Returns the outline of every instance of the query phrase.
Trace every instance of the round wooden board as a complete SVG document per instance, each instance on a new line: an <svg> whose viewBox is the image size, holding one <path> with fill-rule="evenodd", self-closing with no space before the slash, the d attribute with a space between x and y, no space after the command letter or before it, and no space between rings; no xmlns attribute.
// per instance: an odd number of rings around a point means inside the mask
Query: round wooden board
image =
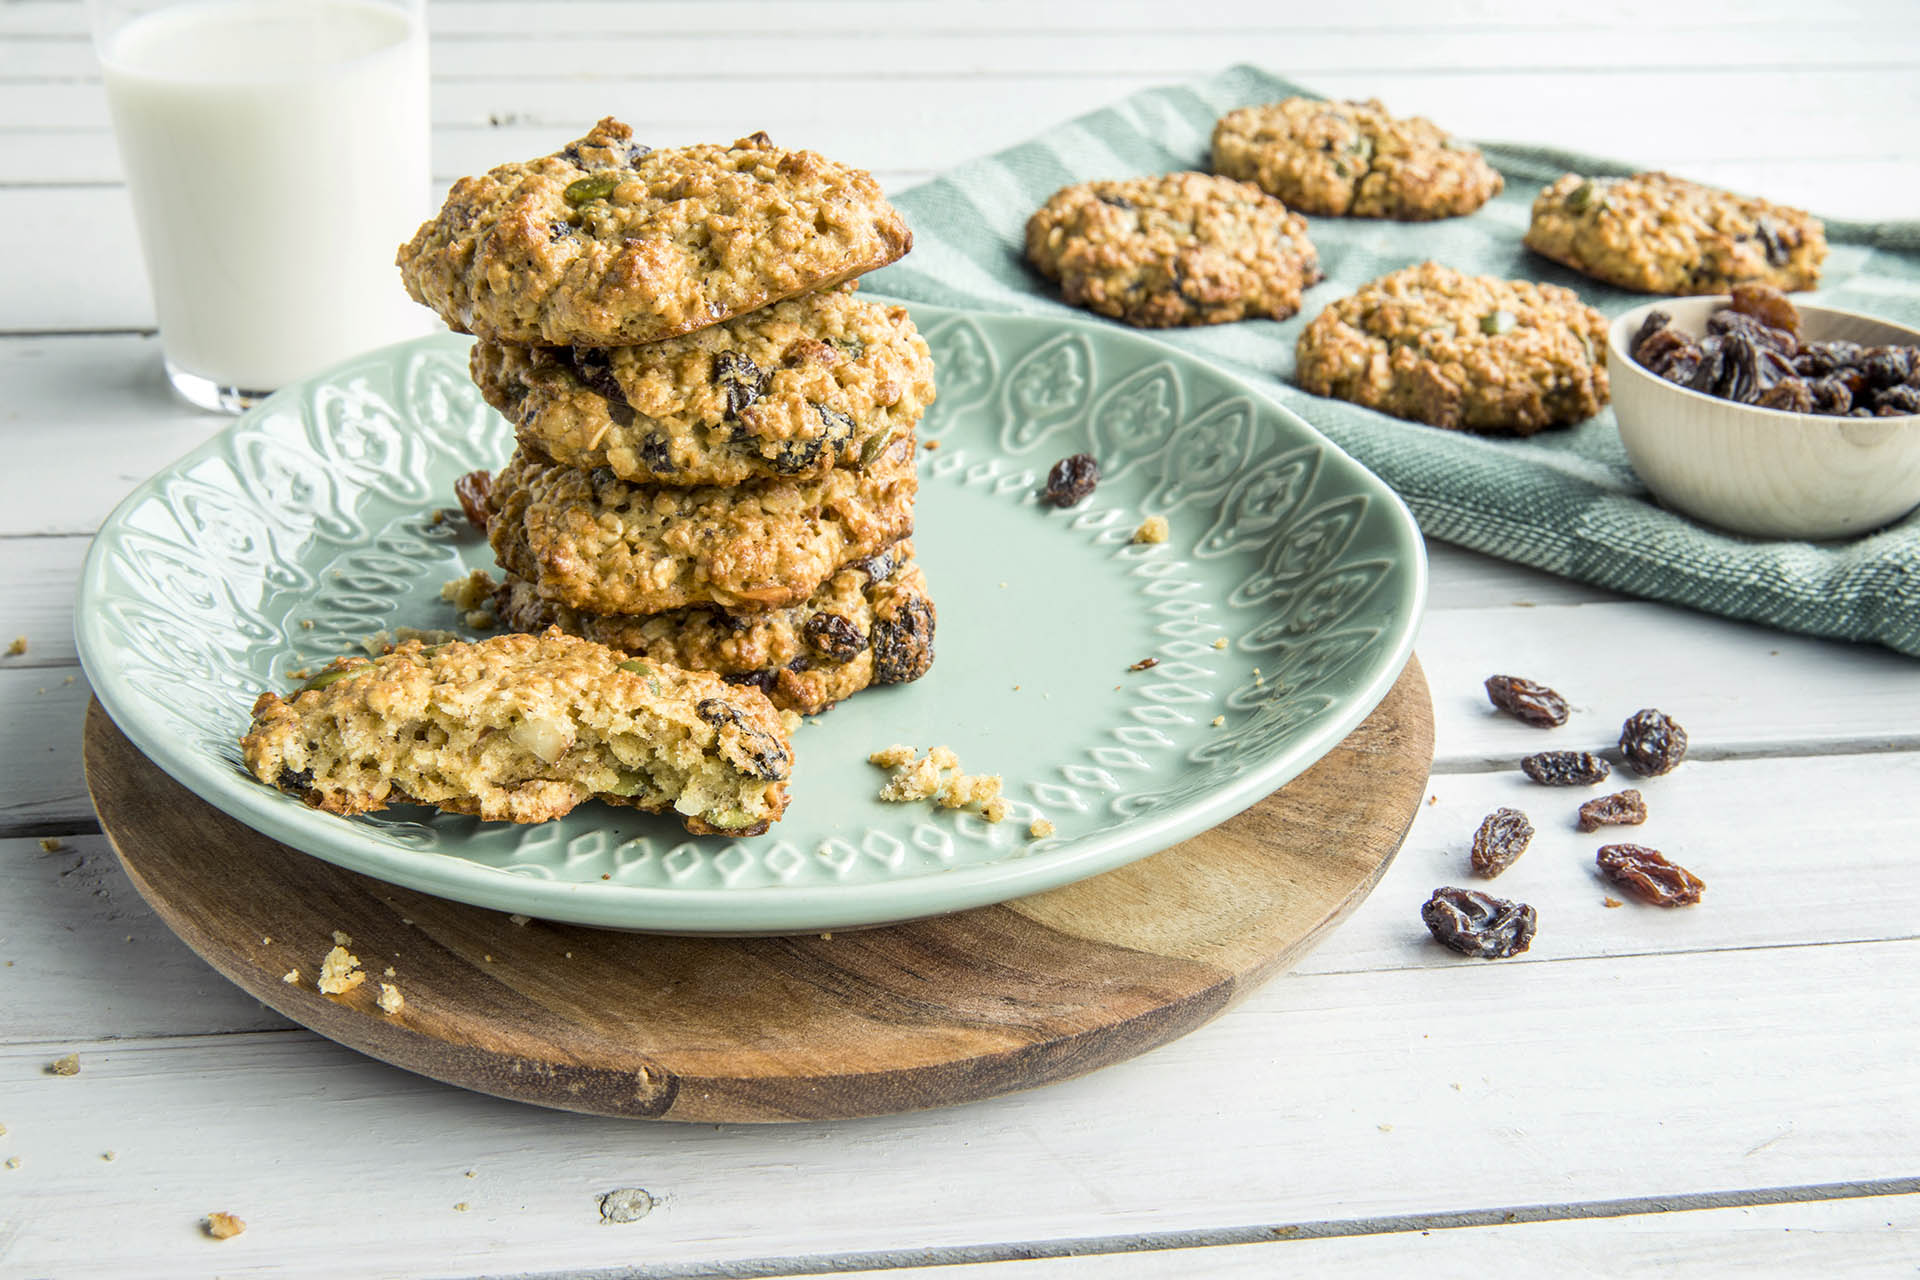
<svg viewBox="0 0 1920 1280"><path fill-rule="evenodd" d="M1425 793L1434 744L1431 703L1418 661L1413 659L1374 713L1313 769L1235 818L1182 844L1105 875L1021 900L908 924L839 935L713 939L620 933L531 921L428 896L344 870L264 837L194 797L139 753L95 701L84 731L87 782L102 824L132 881L171 929L219 971L283 1015L364 1053L447 1083L549 1107L627 1117L706 1122L757 1122L859 1117L962 1103L1076 1076L1164 1044L1203 1024L1300 956L1365 897L1394 856ZM370 979L343 996L321 996L313 982L336 929L348 933ZM392 1017L375 1007L382 969L391 965L406 1004Z"/></svg>

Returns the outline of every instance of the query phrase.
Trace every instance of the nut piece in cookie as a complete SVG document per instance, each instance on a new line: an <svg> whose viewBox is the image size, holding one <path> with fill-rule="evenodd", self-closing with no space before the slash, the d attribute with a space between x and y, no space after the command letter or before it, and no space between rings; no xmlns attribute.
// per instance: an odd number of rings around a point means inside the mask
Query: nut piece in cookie
<svg viewBox="0 0 1920 1280"><path fill-rule="evenodd" d="M472 376L489 403L515 423L522 443L567 467L607 468L624 481L678 486L735 485L760 479L818 477L836 466L858 468L882 454L888 442L911 431L935 396L931 355L904 308L861 300L848 288L806 295L679 337L645 345L607 348L525 346L480 340L471 353Z"/></svg>
<svg viewBox="0 0 1920 1280"><path fill-rule="evenodd" d="M757 689L729 685L713 673L684 671L551 630L541 635L500 635L476 643L404 644L377 659L342 658L288 698L268 691L254 704L252 729L241 741L245 762L254 776L329 812L350 816L413 802L491 820L531 823L560 817L590 798L677 815L694 834L760 835L785 809L792 748L780 716Z"/></svg>
<svg viewBox="0 0 1920 1280"><path fill-rule="evenodd" d="M1211 140L1214 172L1254 183L1295 208L1310 214L1422 221L1471 214L1503 189L1504 181L1476 148L1455 139L1423 117L1392 117L1379 101L1326 101L1293 96L1278 103L1243 107L1218 120Z"/></svg>
<svg viewBox="0 0 1920 1280"><path fill-rule="evenodd" d="M642 616L584 613L543 599L529 584L510 575L494 595L502 623L519 631L541 630L550 625L630 653L678 666L718 672L729 684L749 685L764 691L776 707L808 715L822 712L839 700L868 687L916 680L932 666L936 614L910 540L843 567L806 601L792 607L736 612L708 604Z"/></svg>
<svg viewBox="0 0 1920 1280"><path fill-rule="evenodd" d="M1346 400L1399 417L1451 429L1523 435L1585 420L1607 403L1606 319L1571 291L1557 286L1466 275L1429 261L1382 276L1328 307L1305 328L1296 344L1297 382L1307 392Z"/></svg>
<svg viewBox="0 0 1920 1280"><path fill-rule="evenodd" d="M912 532L917 445L911 433L892 442L863 470L834 469L817 478L761 481L744 486L679 488L630 484L606 469L583 470L559 465L522 447L490 487L489 540L503 569L531 584L542 598L589 613L646 614L706 603L741 609L779 608L801 603L850 560L873 555Z"/></svg>
<svg viewBox="0 0 1920 1280"><path fill-rule="evenodd" d="M1283 319L1298 312L1302 290L1321 279L1316 252L1307 238L1306 221L1253 185L1211 175L1187 172L1155 177L1083 183L1062 189L1028 220L1025 238L1027 258L1043 276L1060 284L1064 301L1141 328L1225 323L1252 317Z"/></svg>
<svg viewBox="0 0 1920 1280"><path fill-rule="evenodd" d="M1766 283L1786 291L1816 289L1827 250L1823 223L1806 212L1698 184L1655 171L1626 178L1594 178L1564 174L1536 197L1524 243L1536 252L1605 283L1647 293L1682 295L1723 293L1742 283Z"/></svg>
<svg viewBox="0 0 1920 1280"><path fill-rule="evenodd" d="M409 296L433 309L456 331L521 344L611 346L651 342L689 332L812 290L829 287L896 260L911 247L911 233L868 173L813 153L776 148L763 132L725 146L710 144L655 150L633 144L630 127L609 117L555 155L503 166L454 184L440 213L399 249L397 259Z"/></svg>

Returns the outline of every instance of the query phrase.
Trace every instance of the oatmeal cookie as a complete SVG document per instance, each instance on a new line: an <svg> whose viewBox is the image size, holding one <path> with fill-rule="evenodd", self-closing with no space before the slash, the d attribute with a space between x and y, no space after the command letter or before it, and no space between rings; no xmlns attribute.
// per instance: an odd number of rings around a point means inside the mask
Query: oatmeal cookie
<svg viewBox="0 0 1920 1280"><path fill-rule="evenodd" d="M495 592L500 617L515 630L538 630L550 625L633 654L681 666L717 672L730 683L753 685L766 693L777 708L812 715L869 686L909 682L922 676L932 664L935 610L909 540L844 567L803 603L789 608L733 613L714 606L695 606L642 617L583 613L544 600L525 582L509 576Z"/></svg>
<svg viewBox="0 0 1920 1280"><path fill-rule="evenodd" d="M888 440L911 430L935 395L931 355L904 308L863 301L844 289L801 296L697 332L647 345L606 348L517 346L480 339L470 356L473 378L489 402L516 424L521 442L570 467L607 467L623 480L670 485L734 485L761 478L819 476L836 466L857 467L882 453Z"/></svg>
<svg viewBox="0 0 1920 1280"><path fill-rule="evenodd" d="M1218 120L1212 138L1212 165L1215 172L1254 183L1294 208L1313 214L1421 221L1471 214L1503 189L1503 178L1474 147L1457 140L1423 117L1396 118L1378 101L1326 101L1293 96L1280 102L1237 109Z"/></svg>
<svg viewBox="0 0 1920 1280"><path fill-rule="evenodd" d="M253 776L326 811L348 816L413 802L491 820L532 823L562 816L589 798L677 815L694 834L749 835L763 833L785 808L792 747L780 716L759 690L726 684L719 676L639 659L556 630L537 635L509 635L431 646L412 641L379 658L342 657L291 697L264 692L254 705L252 729L240 742Z"/></svg>
<svg viewBox="0 0 1920 1280"><path fill-rule="evenodd" d="M1536 252L1603 282L1640 292L1680 295L1724 293L1740 283L1766 283L1785 291L1816 289L1827 249L1823 223L1807 213L1655 172L1613 179L1563 175L1536 197L1524 243Z"/></svg>
<svg viewBox="0 0 1920 1280"><path fill-rule="evenodd" d="M1251 316L1283 319L1299 311L1301 292L1321 278L1316 251L1307 238L1306 221L1252 185L1201 173L1185 172L1162 176L1083 183L1062 189L1029 219L1025 232L1026 257L1045 277L1060 283L1064 301L1142 328L1234 322Z"/></svg>
<svg viewBox="0 0 1920 1280"><path fill-rule="evenodd" d="M424 224L396 256L407 291L458 331L518 344L609 346L653 342L714 324L797 294L833 285L894 261L911 248L911 233L869 174L809 152L779 149L761 132L726 147L710 144L658 150L633 145L631 128L609 117L555 155L504 166L454 184L438 217Z"/></svg>
<svg viewBox="0 0 1920 1280"><path fill-rule="evenodd" d="M843 565L886 548L912 531L916 440L911 433L893 442L864 470L835 469L813 479L764 481L734 488L641 486L621 480L609 470L562 467L522 447L491 485L488 535L501 568L530 584L542 598L587 613L646 614L706 603L747 610L790 606L804 601Z"/></svg>
<svg viewBox="0 0 1920 1280"><path fill-rule="evenodd" d="M1589 418L1607 402L1607 320L1567 288L1463 274L1430 261L1382 276L1325 309L1305 328L1296 345L1298 384L1311 393L1343 399L1396 416L1452 429L1524 435Z"/></svg>

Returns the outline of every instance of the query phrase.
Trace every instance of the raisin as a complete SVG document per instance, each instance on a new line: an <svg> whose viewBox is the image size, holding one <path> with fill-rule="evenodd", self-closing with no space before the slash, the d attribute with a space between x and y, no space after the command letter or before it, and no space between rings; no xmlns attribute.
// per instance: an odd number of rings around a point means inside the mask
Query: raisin
<svg viewBox="0 0 1920 1280"><path fill-rule="evenodd" d="M1724 309L1710 315L1708 322L1709 332L1722 333L1740 332L1759 346L1773 350L1787 357L1793 356L1798 350L1798 342L1792 333L1771 326L1757 317L1734 310Z"/></svg>
<svg viewBox="0 0 1920 1280"><path fill-rule="evenodd" d="M788 754L778 741L746 719L738 709L719 699L707 698L696 703L696 713L704 721L721 731L723 748L727 746L724 731L731 725L738 733L731 749L723 751L732 761L761 780L773 781L786 778L791 768Z"/></svg>
<svg viewBox="0 0 1920 1280"><path fill-rule="evenodd" d="M1807 381L1798 377L1787 377L1777 382L1760 395L1754 403L1760 407L1799 413L1807 413L1813 411L1814 397Z"/></svg>
<svg viewBox="0 0 1920 1280"><path fill-rule="evenodd" d="M1052 466L1040 497L1042 502L1060 508L1068 508L1079 504L1093 492L1100 476L1100 464L1091 454L1081 453L1061 459Z"/></svg>
<svg viewBox="0 0 1920 1280"><path fill-rule="evenodd" d="M1470 861L1473 871L1482 878L1494 878L1509 867L1526 851L1534 830L1526 815L1517 809L1501 807L1486 817L1476 832L1472 843Z"/></svg>
<svg viewBox="0 0 1920 1280"><path fill-rule="evenodd" d="M1844 416L1852 410L1852 391L1843 380L1833 377L1823 377L1807 382L1813 412L1836 416Z"/></svg>
<svg viewBox="0 0 1920 1280"><path fill-rule="evenodd" d="M777 680L777 670L767 669L724 674L723 679L728 684L758 688L764 692L772 690Z"/></svg>
<svg viewBox="0 0 1920 1280"><path fill-rule="evenodd" d="M1901 385L1882 390L1876 398L1875 408L1878 415L1887 415L1920 413L1920 387Z"/></svg>
<svg viewBox="0 0 1920 1280"><path fill-rule="evenodd" d="M1796 366L1803 375L1823 376L1852 365L1860 360L1863 350L1859 344L1841 340L1805 344L1796 358Z"/></svg>
<svg viewBox="0 0 1920 1280"><path fill-rule="evenodd" d="M1732 286L1730 307L1733 312L1748 315L1773 329L1783 331L1797 340L1801 332L1801 318L1796 308L1781 290L1763 283L1743 283Z"/></svg>
<svg viewBox="0 0 1920 1280"><path fill-rule="evenodd" d="M292 794L304 794L314 788L314 775L310 769L297 771L283 767L275 782L276 788Z"/></svg>
<svg viewBox="0 0 1920 1280"><path fill-rule="evenodd" d="M1135 207L1131 201L1122 196L1098 192L1097 197L1102 203L1125 210L1130 210Z"/></svg>
<svg viewBox="0 0 1920 1280"><path fill-rule="evenodd" d="M1689 740L1684 729L1663 713L1655 709L1643 709L1628 719L1623 725L1618 745L1626 764L1642 777L1660 776L1670 772L1683 761Z"/></svg>
<svg viewBox="0 0 1920 1280"><path fill-rule="evenodd" d="M715 356L713 380L725 393L727 401L727 417L736 419L765 393L771 377L771 370L763 371L748 357L738 352L724 351Z"/></svg>
<svg viewBox="0 0 1920 1280"><path fill-rule="evenodd" d="M1671 316L1666 312L1656 309L1648 314L1629 345L1629 350L1640 364L1646 365L1651 362L1640 352L1644 345L1662 335L1670 335L1684 341L1684 336L1671 328Z"/></svg>
<svg viewBox="0 0 1920 1280"><path fill-rule="evenodd" d="M492 481L492 472L482 469L464 474L455 481L454 488L461 509L469 523L480 532L486 532L490 514L490 489Z"/></svg>
<svg viewBox="0 0 1920 1280"><path fill-rule="evenodd" d="M1858 365L1865 375L1870 385L1876 388L1892 387L1905 381L1914 369L1913 349L1894 346L1881 346L1865 349Z"/></svg>
<svg viewBox="0 0 1920 1280"><path fill-rule="evenodd" d="M802 627L803 636L810 647L835 664L849 662L867 647L867 641L856 626L842 616L827 611L811 616Z"/></svg>
<svg viewBox="0 0 1920 1280"><path fill-rule="evenodd" d="M576 377L591 390L611 403L626 404L625 396L611 370L609 353L604 349L575 346L569 349L566 359Z"/></svg>
<svg viewBox="0 0 1920 1280"><path fill-rule="evenodd" d="M865 573L871 583L879 583L891 577L898 566L898 543L861 560L850 563L847 568L858 570Z"/></svg>
<svg viewBox="0 0 1920 1280"><path fill-rule="evenodd" d="M1534 727L1554 727L1565 723L1568 717L1568 705L1562 696L1550 688L1520 677L1494 675L1485 680L1486 692L1493 706Z"/></svg>
<svg viewBox="0 0 1920 1280"><path fill-rule="evenodd" d="M1159 665L1159 658L1150 656L1129 665L1128 670L1132 672L1143 671Z"/></svg>
<svg viewBox="0 0 1920 1280"><path fill-rule="evenodd" d="M1652 849L1630 844L1603 846L1597 853L1596 862L1603 876L1619 885L1631 896L1651 905L1670 907L1696 904L1700 901L1705 885L1699 878Z"/></svg>
<svg viewBox="0 0 1920 1280"><path fill-rule="evenodd" d="M642 442L639 450L642 463L652 474L660 475L674 472L677 468L672 458L670 441L663 435L651 432Z"/></svg>
<svg viewBox="0 0 1920 1280"><path fill-rule="evenodd" d="M1562 786L1571 785L1592 785L1604 780L1610 775L1611 767L1605 759L1591 753L1567 751L1548 751L1528 756L1521 761L1522 770L1536 782L1546 785Z"/></svg>
<svg viewBox="0 0 1920 1280"><path fill-rule="evenodd" d="M1756 223L1756 236L1761 242L1768 262L1774 266L1786 266L1791 260L1790 245L1786 236L1767 219L1761 218Z"/></svg>
<svg viewBox="0 0 1920 1280"><path fill-rule="evenodd" d="M909 597L897 607L879 614L871 627L872 677L873 684L894 684L910 682L925 674L933 662L936 615L930 603L922 597Z"/></svg>
<svg viewBox="0 0 1920 1280"><path fill-rule="evenodd" d="M1632 350L1636 361L1657 375L1664 377L1679 362L1682 353L1690 353L1697 361L1697 348L1679 331L1670 327L1662 327L1637 340Z"/></svg>
<svg viewBox="0 0 1920 1280"><path fill-rule="evenodd" d="M1480 892L1452 887L1437 888L1421 910L1421 917L1437 941L1463 955L1487 959L1504 958L1527 951L1536 931L1537 916L1533 906L1499 899Z"/></svg>
<svg viewBox="0 0 1920 1280"><path fill-rule="evenodd" d="M644 157L651 153L652 147L642 144L635 144L629 147L627 162L629 167L637 166Z"/></svg>
<svg viewBox="0 0 1920 1280"><path fill-rule="evenodd" d="M1578 829L1583 832L1593 832L1602 826L1621 825L1640 825L1646 821L1647 812L1642 793L1632 788L1586 802L1579 808Z"/></svg>

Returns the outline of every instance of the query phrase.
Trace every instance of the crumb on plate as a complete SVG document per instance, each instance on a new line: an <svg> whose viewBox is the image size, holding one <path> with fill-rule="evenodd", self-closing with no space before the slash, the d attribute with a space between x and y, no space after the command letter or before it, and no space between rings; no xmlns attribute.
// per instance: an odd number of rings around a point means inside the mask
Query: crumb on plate
<svg viewBox="0 0 1920 1280"><path fill-rule="evenodd" d="M1168 541L1170 530L1169 523L1165 517L1160 515L1151 515L1144 520L1132 534L1131 541L1136 544L1161 544Z"/></svg>
<svg viewBox="0 0 1920 1280"><path fill-rule="evenodd" d="M228 1239L243 1233L246 1228L246 1223L238 1217L228 1213L215 1211L208 1214L203 1224L206 1234L215 1239Z"/></svg>
<svg viewBox="0 0 1920 1280"><path fill-rule="evenodd" d="M6 649L7 656L17 656L27 654L29 645L28 639L24 634L16 636Z"/></svg>
<svg viewBox="0 0 1920 1280"><path fill-rule="evenodd" d="M62 1076L73 1076L79 1074L81 1068L77 1052L60 1057L48 1065L47 1071L51 1074Z"/></svg>
<svg viewBox="0 0 1920 1280"><path fill-rule="evenodd" d="M366 980L366 974L360 967L360 961L342 946L334 946L323 959L317 985L318 990L324 994L333 995L342 994L359 986Z"/></svg>
<svg viewBox="0 0 1920 1280"><path fill-rule="evenodd" d="M1054 823L1043 817L1034 819L1030 824L1028 829L1029 837L1036 840L1048 838L1053 835L1055 831Z"/></svg>
<svg viewBox="0 0 1920 1280"><path fill-rule="evenodd" d="M404 1005L404 999L398 988L391 983L381 982L376 1004L385 1015L392 1016L398 1013Z"/></svg>

